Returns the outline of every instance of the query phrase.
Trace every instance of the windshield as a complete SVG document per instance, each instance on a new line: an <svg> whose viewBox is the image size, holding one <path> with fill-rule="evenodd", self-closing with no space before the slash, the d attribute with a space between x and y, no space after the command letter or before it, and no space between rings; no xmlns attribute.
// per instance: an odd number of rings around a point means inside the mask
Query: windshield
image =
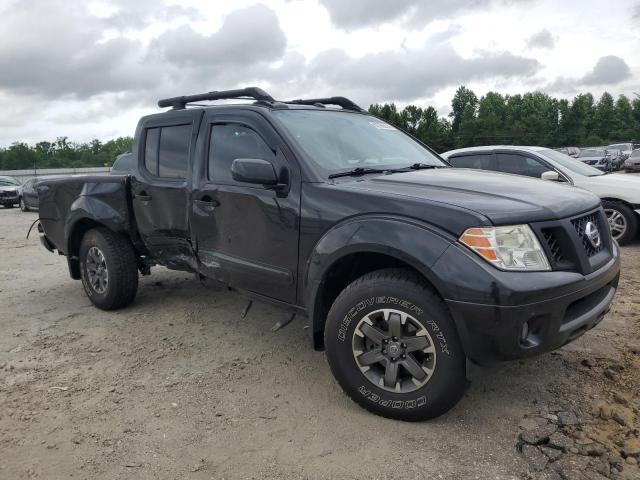
<svg viewBox="0 0 640 480"><path fill-rule="evenodd" d="M356 168L378 168L382 166L392 168L407 167L417 163L441 167L446 165L438 157L400 130L372 116L334 111L293 110L282 110L274 112L311 160L326 171L350 170Z"/></svg>
<svg viewBox="0 0 640 480"><path fill-rule="evenodd" d="M631 154L630 157L635 158L639 158L640 156L640 149L636 149L638 150L634 150Z"/></svg>
<svg viewBox="0 0 640 480"><path fill-rule="evenodd" d="M17 180L11 177L0 177L0 186L10 186L14 185L19 186L20 184Z"/></svg>
<svg viewBox="0 0 640 480"><path fill-rule="evenodd" d="M579 157L596 157L600 156L604 157L605 155L605 150L603 149L583 149L578 156Z"/></svg>
<svg viewBox="0 0 640 480"><path fill-rule="evenodd" d="M580 175L592 177L593 176L599 176L604 174L603 172L582 162L560 152L549 149L543 149L538 151L538 153L546 157L557 164L562 168L569 170L569 171Z"/></svg>
<svg viewBox="0 0 640 480"><path fill-rule="evenodd" d="M608 146L608 149L613 150L632 150L632 145L630 144L613 144Z"/></svg>

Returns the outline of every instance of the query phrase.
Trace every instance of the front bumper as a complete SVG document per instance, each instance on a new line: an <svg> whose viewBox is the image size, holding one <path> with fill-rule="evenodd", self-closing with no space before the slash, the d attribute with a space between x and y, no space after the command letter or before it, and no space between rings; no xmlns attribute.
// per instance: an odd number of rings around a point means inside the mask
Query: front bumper
<svg viewBox="0 0 640 480"><path fill-rule="evenodd" d="M18 196L16 195L12 195L10 196L1 196L0 199L0 204L7 205L13 205L19 203Z"/></svg>
<svg viewBox="0 0 640 480"><path fill-rule="evenodd" d="M506 361L533 356L556 349L574 340L598 324L609 310L618 284L620 269L619 249L614 244L612 258L597 270L587 275L582 275L576 272L503 272L486 270L484 265L479 264L480 270L470 267L469 261L476 261L472 258L463 259L468 278L489 282L484 295L475 295L478 301L469 302L466 297L472 292L457 289L445 295L446 302L453 317L466 354L474 362L485 365L497 364ZM458 262L467 253L454 246L454 255L443 255L434 268L457 256ZM480 269L489 273L490 277L481 278ZM526 337L522 337L525 322L528 330ZM485 302L488 297L493 297L494 302Z"/></svg>

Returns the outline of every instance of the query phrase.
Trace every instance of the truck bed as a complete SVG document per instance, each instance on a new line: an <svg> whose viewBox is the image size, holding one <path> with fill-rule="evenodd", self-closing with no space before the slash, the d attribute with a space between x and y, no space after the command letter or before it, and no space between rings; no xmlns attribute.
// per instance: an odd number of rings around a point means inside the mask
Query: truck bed
<svg viewBox="0 0 640 480"><path fill-rule="evenodd" d="M67 254L68 246L65 239L70 238L70 234L76 223L80 219L94 218L115 231L131 231L131 209L129 181L127 176L85 176L79 175L70 177L50 179L44 179L36 183L40 204L39 217L44 233L52 245L62 254Z"/></svg>

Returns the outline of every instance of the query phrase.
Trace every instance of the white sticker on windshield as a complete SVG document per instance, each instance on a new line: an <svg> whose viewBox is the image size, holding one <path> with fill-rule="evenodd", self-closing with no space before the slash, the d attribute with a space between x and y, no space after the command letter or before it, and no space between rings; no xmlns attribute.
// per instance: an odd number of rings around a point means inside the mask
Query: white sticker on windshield
<svg viewBox="0 0 640 480"><path fill-rule="evenodd" d="M369 122L374 128L384 130L396 130L396 128L388 124L380 122Z"/></svg>

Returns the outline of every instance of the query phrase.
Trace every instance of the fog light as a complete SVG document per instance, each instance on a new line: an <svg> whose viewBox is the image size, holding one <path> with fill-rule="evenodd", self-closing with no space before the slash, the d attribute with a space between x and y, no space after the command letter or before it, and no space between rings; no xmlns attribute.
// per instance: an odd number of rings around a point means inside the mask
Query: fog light
<svg viewBox="0 0 640 480"><path fill-rule="evenodd" d="M529 326L528 322L524 322L521 329L521 343L524 343L526 340L529 334Z"/></svg>

